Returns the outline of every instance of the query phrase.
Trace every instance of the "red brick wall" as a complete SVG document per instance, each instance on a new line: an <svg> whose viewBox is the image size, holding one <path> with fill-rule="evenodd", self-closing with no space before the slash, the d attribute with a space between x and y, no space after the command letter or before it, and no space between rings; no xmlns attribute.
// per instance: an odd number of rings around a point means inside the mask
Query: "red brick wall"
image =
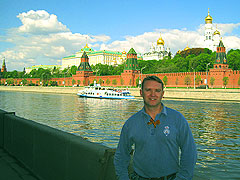
<svg viewBox="0 0 240 180"><path fill-rule="evenodd" d="M81 81L80 85L85 86L91 83L96 79L98 84L100 77L104 81L103 86L131 86L136 86L136 81L138 78L143 79L147 76L151 75L155 75L162 79L166 76L168 80L167 87L185 87L187 86L184 82L185 77L188 75L191 79L191 83L189 87L194 87L194 72L173 73L169 73L147 74L141 74L137 71L127 70L120 75L110 76L93 76L91 72L73 75L73 77L65 77L65 86L72 86L72 80L75 79L75 85L77 85L79 80ZM210 69L208 73L208 84L211 88L210 81L211 77L216 78L214 83L213 88L223 88L223 77L228 77L229 81L227 87L228 88L240 88L238 81L240 77L240 71L233 71L230 69ZM201 78L199 85L196 84L196 87L200 85L205 85L204 79L206 79L206 72L195 72L195 78L198 74ZM27 78L28 84L31 80L32 83L40 85L40 78ZM57 81L59 86L63 86L64 78L53 78L48 82L53 81ZM14 83L20 84L23 79L14 79ZM118 83L115 85L111 84L115 78ZM1 83L5 83L6 79L1 79ZM106 84L108 78L110 80L110 84ZM123 85L121 83L121 79L123 79ZM178 79L178 84L176 84L176 79Z"/></svg>

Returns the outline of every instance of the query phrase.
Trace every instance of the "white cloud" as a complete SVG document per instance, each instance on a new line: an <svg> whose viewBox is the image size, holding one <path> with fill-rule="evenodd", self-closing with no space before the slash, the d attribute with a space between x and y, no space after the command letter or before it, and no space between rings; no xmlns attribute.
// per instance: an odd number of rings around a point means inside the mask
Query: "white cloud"
<svg viewBox="0 0 240 180"><path fill-rule="evenodd" d="M240 26L240 23L235 24L231 23L232 24L216 24L215 28L216 26L217 28L220 32L222 36L227 35L225 34L230 34L236 29Z"/></svg>
<svg viewBox="0 0 240 180"><path fill-rule="evenodd" d="M226 46L227 51L231 49L240 49L240 38L235 36L225 36L227 37L223 37L223 40L222 38L225 48Z"/></svg>
<svg viewBox="0 0 240 180"><path fill-rule="evenodd" d="M67 27L57 20L57 16L53 14L50 15L49 13L43 10L34 11L32 10L26 13L22 13L17 16L21 21L23 25L18 28L18 31L22 33L39 34L45 34L61 32L68 32L69 30Z"/></svg>

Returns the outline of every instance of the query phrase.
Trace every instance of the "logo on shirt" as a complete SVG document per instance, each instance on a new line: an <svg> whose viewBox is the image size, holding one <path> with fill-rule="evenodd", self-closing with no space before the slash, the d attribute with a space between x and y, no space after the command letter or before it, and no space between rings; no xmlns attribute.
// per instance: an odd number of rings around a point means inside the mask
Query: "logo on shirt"
<svg viewBox="0 0 240 180"><path fill-rule="evenodd" d="M165 130L164 128L163 132L167 137L170 133L169 126L165 126Z"/></svg>

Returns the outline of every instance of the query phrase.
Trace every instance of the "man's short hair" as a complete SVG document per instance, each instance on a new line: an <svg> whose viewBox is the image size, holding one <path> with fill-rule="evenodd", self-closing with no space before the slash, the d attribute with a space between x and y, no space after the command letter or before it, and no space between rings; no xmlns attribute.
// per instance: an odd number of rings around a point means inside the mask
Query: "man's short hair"
<svg viewBox="0 0 240 180"><path fill-rule="evenodd" d="M161 84L162 86L162 91L164 87L164 83L163 82L159 77L155 76L148 76L145 78L144 79L142 83L141 89L143 90L144 84L145 82L150 80L155 81Z"/></svg>

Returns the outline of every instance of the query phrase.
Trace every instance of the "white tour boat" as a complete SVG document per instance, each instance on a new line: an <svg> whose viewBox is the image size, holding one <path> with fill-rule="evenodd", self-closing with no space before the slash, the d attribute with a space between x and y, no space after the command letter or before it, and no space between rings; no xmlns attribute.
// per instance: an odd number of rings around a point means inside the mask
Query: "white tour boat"
<svg viewBox="0 0 240 180"><path fill-rule="evenodd" d="M80 97L96 98L111 99L134 99L134 95L133 97L128 90L123 90L106 87L102 87L99 85L95 85L93 86L89 86L85 87L85 89L78 91L77 95Z"/></svg>

